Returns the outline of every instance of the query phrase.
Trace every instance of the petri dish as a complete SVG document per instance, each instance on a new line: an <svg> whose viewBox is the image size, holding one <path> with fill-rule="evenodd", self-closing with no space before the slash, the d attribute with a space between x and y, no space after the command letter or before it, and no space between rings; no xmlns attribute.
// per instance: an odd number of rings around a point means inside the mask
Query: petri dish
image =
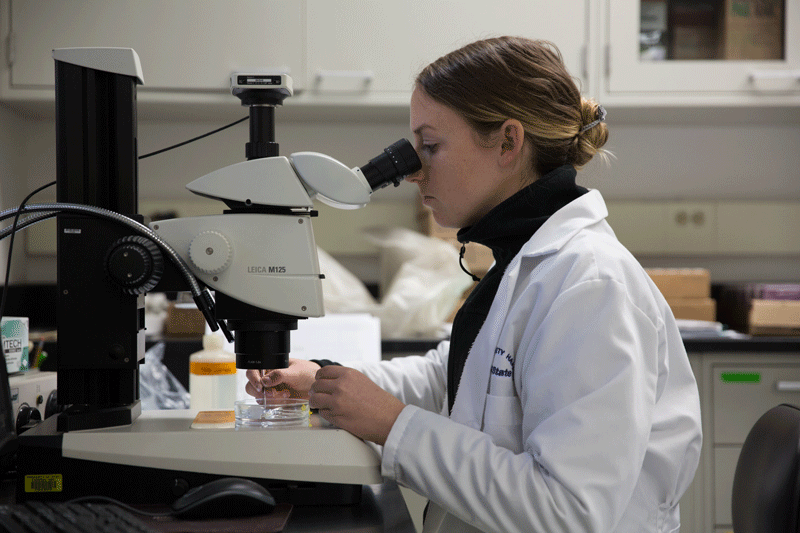
<svg viewBox="0 0 800 533"><path fill-rule="evenodd" d="M309 405L307 399L285 398L251 398L249 399L236 401L234 405L235 425L236 429L283 428L309 427Z"/></svg>

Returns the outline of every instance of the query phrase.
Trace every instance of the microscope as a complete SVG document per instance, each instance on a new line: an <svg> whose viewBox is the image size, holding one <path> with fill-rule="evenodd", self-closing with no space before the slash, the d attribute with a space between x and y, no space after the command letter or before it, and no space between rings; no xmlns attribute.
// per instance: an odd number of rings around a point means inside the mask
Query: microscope
<svg viewBox="0 0 800 533"><path fill-rule="evenodd" d="M414 148L403 138L364 166L351 168L328 156L311 151L281 156L275 138L274 110L293 94L292 79L285 74L233 73L230 92L249 108L250 137L245 150L247 159L199 178L186 185L190 192L220 201L221 214L146 222L138 212L138 177L136 87L144 81L136 51L122 48L55 49L56 86L57 203L27 206L25 210L58 216L58 400L64 411L20 435L17 499L58 500L100 494L135 503L166 503L197 485L222 476L248 477L266 486L277 499L297 504L348 504L359 500L361 485L380 483L380 458L372 446L317 417L311 427L268 431L239 431L233 428L191 429L196 412L189 410L141 411L138 365L144 361L144 294L154 291L189 291L214 332L221 329L235 349L238 369L282 368L288 365L290 333L301 319L324 316L320 271L312 225L315 199L337 208L354 209L367 205L373 192L392 183L396 186L421 167Z"/></svg>

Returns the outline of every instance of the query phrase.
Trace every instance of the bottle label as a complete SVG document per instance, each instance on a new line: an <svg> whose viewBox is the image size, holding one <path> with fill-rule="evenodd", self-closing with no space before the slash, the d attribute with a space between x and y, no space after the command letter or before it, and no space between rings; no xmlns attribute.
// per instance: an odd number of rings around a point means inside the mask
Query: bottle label
<svg viewBox="0 0 800 533"><path fill-rule="evenodd" d="M190 374L209 376L207 375L223 375L236 374L236 369L235 362L204 362L200 361L198 362L192 361L190 364Z"/></svg>

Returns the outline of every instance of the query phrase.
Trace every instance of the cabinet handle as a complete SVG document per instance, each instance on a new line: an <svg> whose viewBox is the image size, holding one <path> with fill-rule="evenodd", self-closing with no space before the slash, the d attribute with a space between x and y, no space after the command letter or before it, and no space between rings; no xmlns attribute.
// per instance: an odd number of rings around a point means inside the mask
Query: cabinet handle
<svg viewBox="0 0 800 533"><path fill-rule="evenodd" d="M792 392L796 392L800 391L800 381L776 381L776 387L778 391Z"/></svg>
<svg viewBox="0 0 800 533"><path fill-rule="evenodd" d="M749 76L750 81L768 80L793 79L800 80L800 70L757 70L751 72Z"/></svg>

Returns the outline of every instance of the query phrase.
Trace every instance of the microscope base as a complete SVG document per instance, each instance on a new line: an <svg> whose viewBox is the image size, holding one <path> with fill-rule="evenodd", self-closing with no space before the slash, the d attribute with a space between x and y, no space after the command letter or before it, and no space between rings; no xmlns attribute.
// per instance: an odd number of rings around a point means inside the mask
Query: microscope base
<svg viewBox="0 0 800 533"><path fill-rule="evenodd" d="M334 428L313 414L311 428L238 431L234 429L190 429L197 411L178 410L174 411L146 411L130 426L64 433L57 432L53 416L20 436L17 500L66 500L82 496L101 495L113 497L129 503L170 503L188 489L216 478L231 476L252 479L266 487L277 500L299 505L343 505L357 503L361 493L361 485L381 483L380 457L372 447L342 430Z"/></svg>

